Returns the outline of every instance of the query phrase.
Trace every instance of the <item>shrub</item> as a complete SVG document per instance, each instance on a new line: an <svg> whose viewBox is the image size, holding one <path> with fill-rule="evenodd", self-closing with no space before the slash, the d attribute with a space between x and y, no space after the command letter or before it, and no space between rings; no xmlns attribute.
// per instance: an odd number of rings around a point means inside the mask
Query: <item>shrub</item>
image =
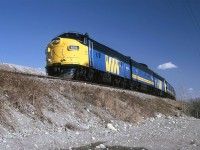
<svg viewBox="0 0 200 150"><path fill-rule="evenodd" d="M191 99L188 103L187 101L184 105L185 110L184 108L185 113L196 118L200 118L200 98L195 98L197 99Z"/></svg>

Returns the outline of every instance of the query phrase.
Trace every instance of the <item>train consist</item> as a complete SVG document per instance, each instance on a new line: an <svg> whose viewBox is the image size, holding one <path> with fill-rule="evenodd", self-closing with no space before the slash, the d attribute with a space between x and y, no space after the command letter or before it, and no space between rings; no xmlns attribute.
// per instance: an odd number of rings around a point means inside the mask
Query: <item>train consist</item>
<svg viewBox="0 0 200 150"><path fill-rule="evenodd" d="M162 97L167 97L171 99L175 99L175 93L174 89L165 79L154 72L145 64L137 62L126 56L90 38L87 34L69 33L65 33L58 36L51 41L48 45L46 51L46 70L48 75L74 79L106 84L127 89L135 90Z"/></svg>

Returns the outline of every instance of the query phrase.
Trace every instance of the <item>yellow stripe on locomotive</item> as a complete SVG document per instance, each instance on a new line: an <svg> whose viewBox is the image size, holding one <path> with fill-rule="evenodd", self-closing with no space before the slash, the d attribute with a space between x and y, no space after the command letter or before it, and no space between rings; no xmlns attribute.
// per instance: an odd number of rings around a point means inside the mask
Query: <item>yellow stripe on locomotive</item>
<svg viewBox="0 0 200 150"><path fill-rule="evenodd" d="M46 51L47 55L47 66L51 66L58 63L62 65L71 64L75 64L84 66L88 67L89 65L88 48L89 47L83 44L82 44L76 40L68 38L60 38L58 37L49 44Z"/></svg>
<svg viewBox="0 0 200 150"><path fill-rule="evenodd" d="M138 80L149 84L154 86L154 82L147 79L141 77L134 74L132 74L132 78Z"/></svg>

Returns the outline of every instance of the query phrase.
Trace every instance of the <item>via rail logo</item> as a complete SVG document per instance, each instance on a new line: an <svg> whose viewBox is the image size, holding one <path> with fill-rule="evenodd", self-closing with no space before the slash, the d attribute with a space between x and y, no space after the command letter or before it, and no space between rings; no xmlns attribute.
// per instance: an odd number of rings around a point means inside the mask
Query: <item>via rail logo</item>
<svg viewBox="0 0 200 150"><path fill-rule="evenodd" d="M119 61L118 60L113 58L106 55L105 57L106 65L106 71L116 74L120 75L119 74L120 72L119 71Z"/></svg>

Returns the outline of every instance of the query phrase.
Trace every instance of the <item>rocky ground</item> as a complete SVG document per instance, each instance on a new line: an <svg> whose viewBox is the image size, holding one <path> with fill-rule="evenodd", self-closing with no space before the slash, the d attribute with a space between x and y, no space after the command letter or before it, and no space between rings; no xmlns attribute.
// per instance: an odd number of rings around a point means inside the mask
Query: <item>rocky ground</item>
<svg viewBox="0 0 200 150"><path fill-rule="evenodd" d="M121 90L82 83L67 81L26 77L12 73L15 72L26 72L36 74L45 74L35 69L15 65L1 64L0 69L0 149L63 149L81 150L96 149L115 149L124 150L129 149L142 150L158 150L162 149L171 150L188 150L192 149L196 150L200 149L200 127L199 129L200 120L185 115L183 111L183 103L139 93L125 90ZM3 70L8 70L13 72L6 72Z"/></svg>

